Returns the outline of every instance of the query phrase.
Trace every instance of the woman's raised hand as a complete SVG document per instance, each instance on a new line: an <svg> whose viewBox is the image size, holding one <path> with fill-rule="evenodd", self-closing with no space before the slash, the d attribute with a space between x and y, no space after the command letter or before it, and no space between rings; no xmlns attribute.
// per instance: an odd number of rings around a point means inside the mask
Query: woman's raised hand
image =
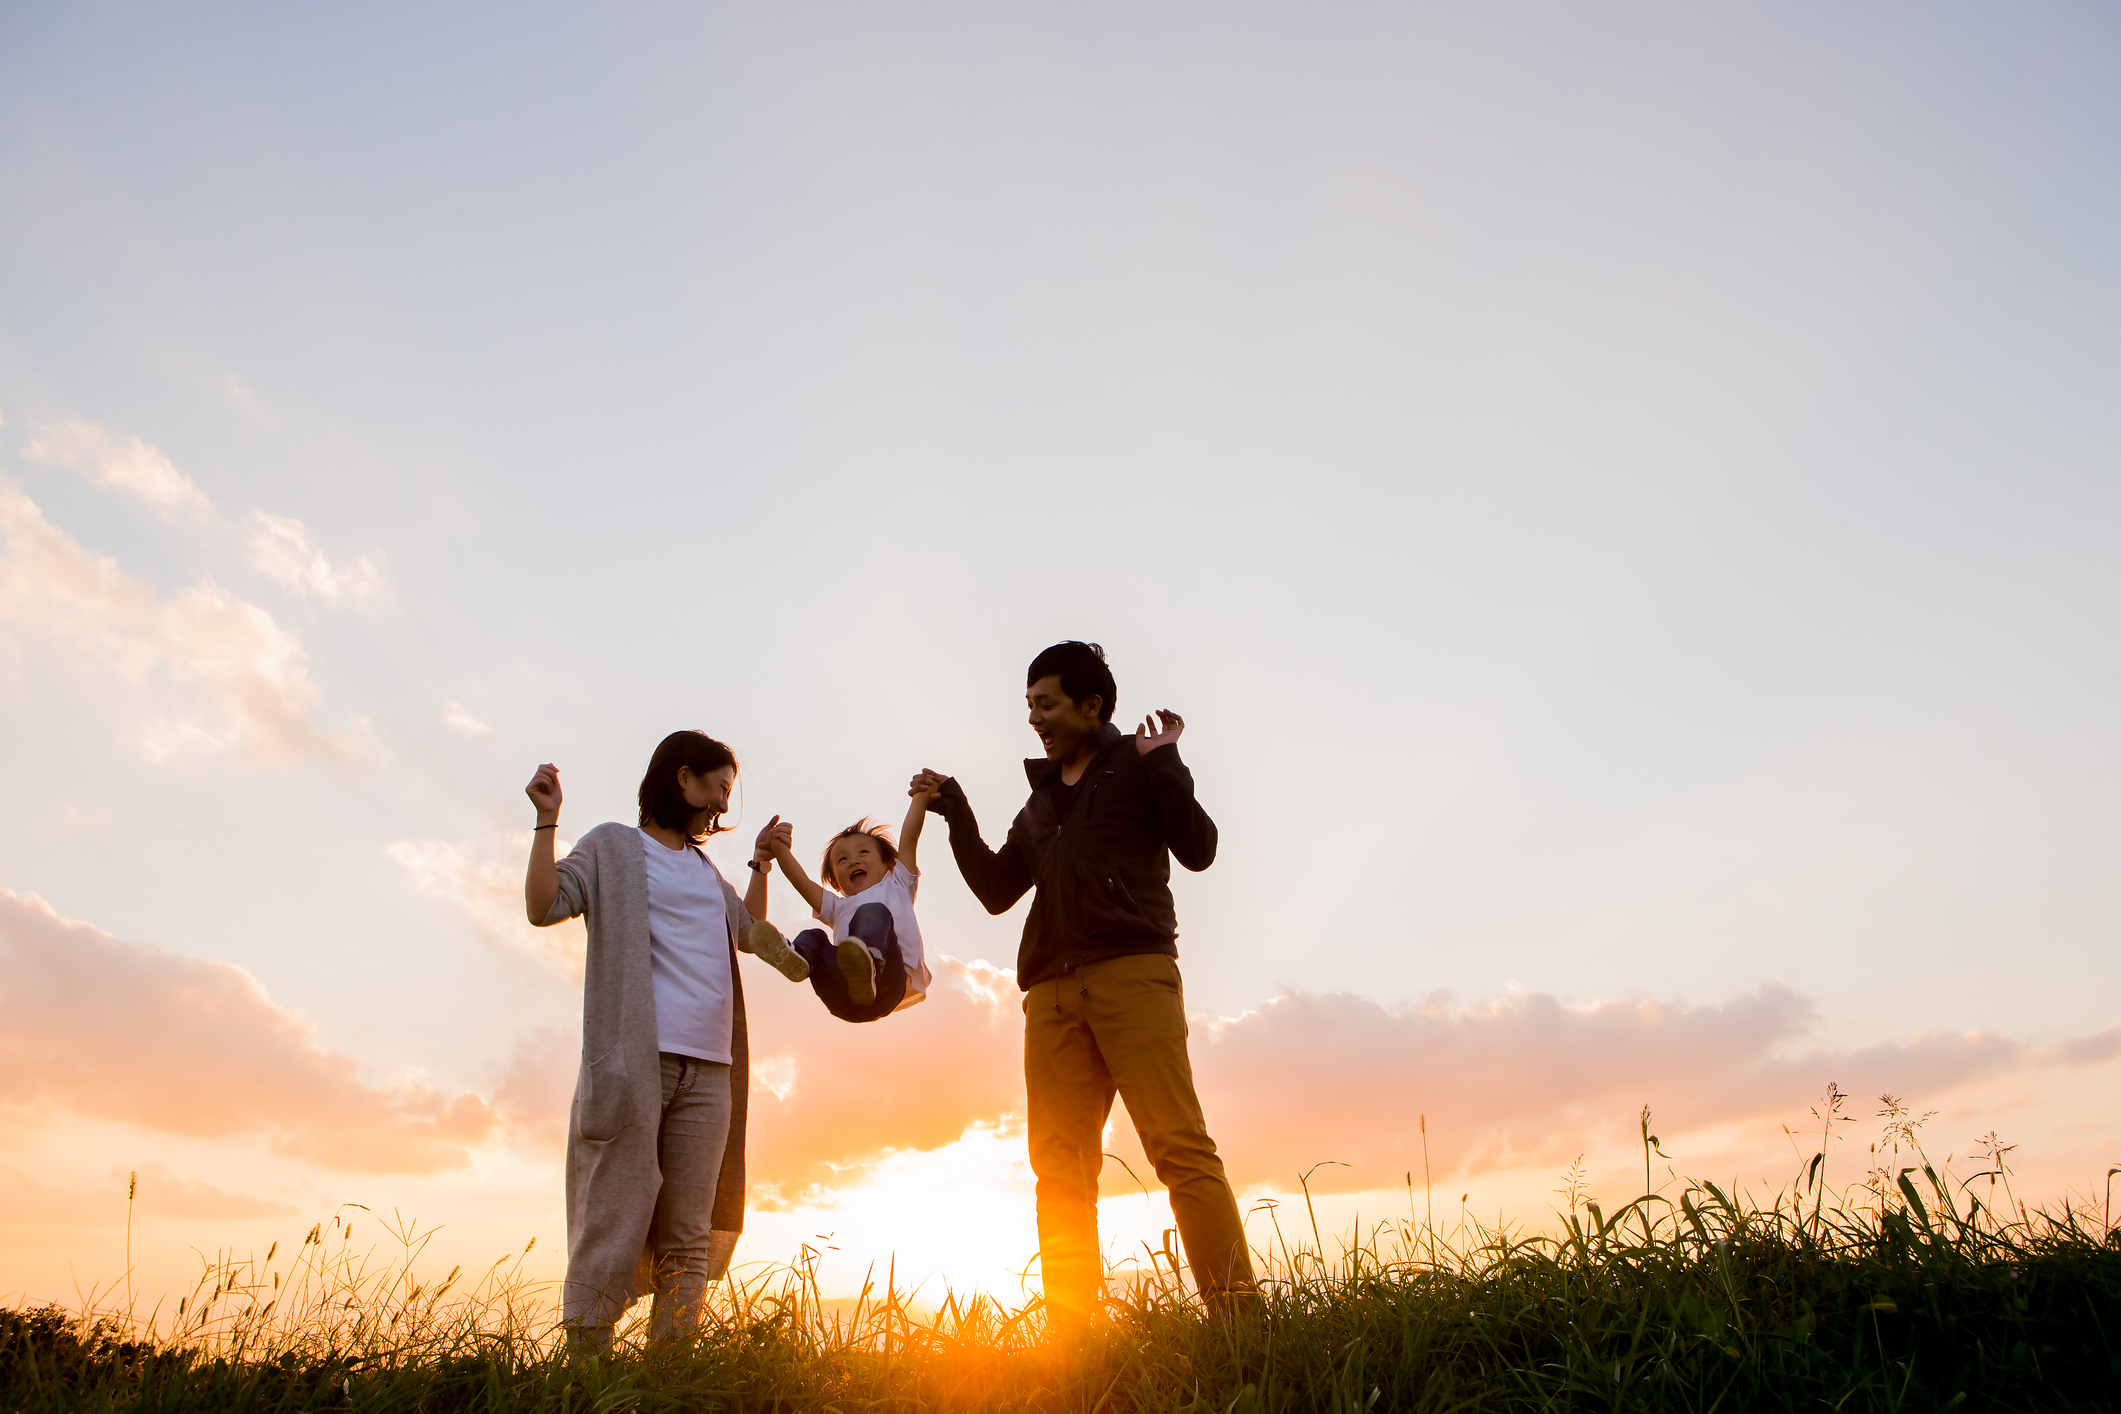
<svg viewBox="0 0 2121 1414"><path fill-rule="evenodd" d="M792 824L782 821L776 815L761 833L760 842L775 857L793 853L793 833Z"/></svg>
<svg viewBox="0 0 2121 1414"><path fill-rule="evenodd" d="M557 816L563 800L563 795L556 766L547 762L539 767L531 782L525 787L525 792L541 816Z"/></svg>
<svg viewBox="0 0 2121 1414"><path fill-rule="evenodd" d="M755 840L754 859L763 864L774 858L776 838L792 842L792 828L782 824L780 817L776 814L760 830Z"/></svg>

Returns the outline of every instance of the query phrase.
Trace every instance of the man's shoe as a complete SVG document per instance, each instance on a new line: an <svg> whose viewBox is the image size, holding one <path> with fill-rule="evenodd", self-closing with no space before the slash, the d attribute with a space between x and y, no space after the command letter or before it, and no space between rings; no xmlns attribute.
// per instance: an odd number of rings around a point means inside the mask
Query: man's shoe
<svg viewBox="0 0 2121 1414"><path fill-rule="evenodd" d="M746 950L761 958L791 981L798 982L806 980L810 974L809 964L787 941L775 926L764 919L753 923L742 939Z"/></svg>
<svg viewBox="0 0 2121 1414"><path fill-rule="evenodd" d="M849 937L838 944L836 949L837 959L851 1001L861 1006L874 1004L877 994L875 973L876 961L859 938Z"/></svg>

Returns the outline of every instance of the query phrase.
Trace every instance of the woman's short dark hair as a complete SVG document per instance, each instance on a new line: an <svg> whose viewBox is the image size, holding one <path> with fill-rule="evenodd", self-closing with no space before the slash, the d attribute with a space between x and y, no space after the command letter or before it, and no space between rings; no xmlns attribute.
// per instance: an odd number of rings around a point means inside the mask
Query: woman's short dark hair
<svg viewBox="0 0 2121 1414"><path fill-rule="evenodd" d="M657 747L637 791L641 827L655 824L686 835L698 810L687 803L678 780L680 768L689 768L697 778L725 767L737 769L737 761L730 747L699 730L683 730L667 736ZM719 812L711 817L701 834L690 836L696 843L725 830Z"/></svg>
<svg viewBox="0 0 2121 1414"><path fill-rule="evenodd" d="M1101 698L1100 721L1110 723L1116 707L1116 684L1100 644L1070 640L1045 649L1032 660L1027 677L1027 688L1048 676L1058 676L1062 693L1078 704L1093 695Z"/></svg>
<svg viewBox="0 0 2121 1414"><path fill-rule="evenodd" d="M896 847L888 836L888 826L867 816L835 834L827 843L821 858L820 873L823 881L838 891L838 885L832 869L831 860L832 850L837 843L846 838L865 835L874 838L887 871L895 867L898 855Z"/></svg>

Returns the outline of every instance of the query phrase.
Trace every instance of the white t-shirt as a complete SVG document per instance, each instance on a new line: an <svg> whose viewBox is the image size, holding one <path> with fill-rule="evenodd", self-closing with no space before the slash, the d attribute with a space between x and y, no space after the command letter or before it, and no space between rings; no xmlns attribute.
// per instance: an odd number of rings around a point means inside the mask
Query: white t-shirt
<svg viewBox="0 0 2121 1414"><path fill-rule="evenodd" d="M901 863L895 863L882 881L856 894L844 897L827 887L821 889L821 901L814 915L830 928L835 944L848 937L848 929L858 908L870 903L882 903L889 909L908 977L905 997L897 1010L923 1000L933 978L924 961L924 950L914 908L919 876Z"/></svg>
<svg viewBox="0 0 2121 1414"><path fill-rule="evenodd" d="M720 875L691 847L673 851L642 829L649 911L652 991L659 1050L723 1064L732 1063L733 1018L728 925Z"/></svg>

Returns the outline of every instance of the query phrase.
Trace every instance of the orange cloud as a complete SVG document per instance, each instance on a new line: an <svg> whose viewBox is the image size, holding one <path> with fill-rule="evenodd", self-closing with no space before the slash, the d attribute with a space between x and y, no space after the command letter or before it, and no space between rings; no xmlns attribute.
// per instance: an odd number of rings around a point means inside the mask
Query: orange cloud
<svg viewBox="0 0 2121 1414"><path fill-rule="evenodd" d="M1438 1181L1528 1169L1560 1170L1585 1149L1630 1150L1636 1109L1649 1102L1665 1135L1753 1124L1744 1143L1688 1162L1779 1163L1778 1121L1796 1119L1831 1079L1859 1098L1849 1112L1867 1120L1879 1093L1905 1094L1921 1108L1968 1101L1992 1081L2015 1086L2043 1067L2086 1072L2121 1052L2121 1027L2041 1052L1994 1034L1928 1037L1859 1048L1802 1047L1815 1006L1788 988L1770 984L1718 1006L1693 1006L1641 999L1573 1006L1536 993L1468 1009L1441 1000L1395 1008L1344 994L1288 994L1238 1018L1194 1020L1192 1054L1204 1107L1236 1184L1293 1191L1297 1172L1329 1159L1309 1180L1319 1194L1395 1187L1422 1167L1421 1115L1428 1115L1430 1161ZM877 1023L850 1026L825 1014L806 985L790 985L756 961L744 964L753 1053L749 1162L753 1205L764 1210L837 1203L919 1160L913 1151L1022 1149L1021 996L1007 972L942 956L928 1002ZM522 1038L504 1071L494 1101L514 1135L558 1158L578 1059L579 1036L551 1028ZM1145 1182L1154 1183L1121 1105L1115 1107L1111 1148ZM1106 1196L1134 1194L1135 1183L1117 1163L1106 1166Z"/></svg>
<svg viewBox="0 0 2121 1414"><path fill-rule="evenodd" d="M290 1217L303 1211L295 1206L242 1192L224 1189L201 1179L186 1177L161 1162L149 1162L132 1169L111 1169L109 1175L114 1188L136 1181L135 1200L140 1212L187 1219L239 1220L264 1217Z"/></svg>
<svg viewBox="0 0 2121 1414"><path fill-rule="evenodd" d="M2092 1037L2048 1058L1999 1035L1924 1037L1852 1050L1801 1045L1816 1016L1812 1002L1772 983L1720 1005L1696 1006L1640 999L1570 1007L1547 995L1516 995L1477 1009L1437 1001L1394 1008L1347 994L1288 994L1238 1018L1194 1022L1192 1053L1202 1101L1235 1183L1290 1185L1297 1170L1330 1158L1352 1167L1321 1170L1313 1184L1336 1190L1395 1184L1423 1161L1420 1116L1427 1114L1430 1160L1437 1176L1566 1163L1595 1134L1649 1102L1667 1133L1799 1113L1830 1079L1864 1096L1889 1091L1927 1100L1969 1082L2047 1060L2097 1059L2121 1041ZM880 1022L855 1027L829 1017L808 991L752 964L746 972L754 1060L750 1171L759 1183L793 1196L809 1183L833 1184L886 1149L932 1149L1023 1109L1020 997L1009 974L944 957L928 1002ZM545 1089L522 1082L512 1092L527 1111L563 1114L573 1078L572 1038L549 1037ZM1116 1108L1114 1149L1147 1178L1122 1108ZM1114 1167L1112 1192L1133 1187Z"/></svg>
<svg viewBox="0 0 2121 1414"><path fill-rule="evenodd" d="M475 1094L448 1096L416 1081L376 1087L361 1080L355 1059L316 1044L310 1024L275 1004L253 978L236 967L123 942L84 924L61 920L42 899L0 888L0 1101L29 1109L49 1108L180 1135L210 1137L265 1132L274 1151L340 1169L376 1173L423 1173L459 1166L499 1128L496 1113Z"/></svg>
<svg viewBox="0 0 2121 1414"><path fill-rule="evenodd" d="M267 761L313 756L348 757L354 746L340 735L319 732L308 718L319 699L300 639L280 627L267 612L206 580L164 598L109 557L91 553L50 523L16 483L0 477L0 541L8 552L0 564L0 625L34 636L75 660L112 672L129 685L166 684L172 710L140 727L134 743L152 760L194 753L241 754Z"/></svg>
<svg viewBox="0 0 2121 1414"><path fill-rule="evenodd" d="M79 1228L108 1229L114 1220L124 1220L124 1180L96 1192L84 1192L78 1186L45 1184L18 1167L0 1166L0 1227L12 1229L33 1228Z"/></svg>
<svg viewBox="0 0 2121 1414"><path fill-rule="evenodd" d="M1696 1006L1641 999L1571 1007L1543 994L1519 994L1478 1009L1437 1000L1396 1009L1346 994L1287 994L1241 1017L1196 1028L1193 1055L1204 1107L1235 1182L1289 1182L1296 1168L1329 1158L1353 1167L1323 1170L1317 1178L1330 1188L1378 1187L1422 1166L1421 1115L1427 1114L1429 1151L1435 1172L1472 1174L1526 1164L1565 1164L1590 1132L1648 1102L1669 1132L1792 1114L1833 1080L1858 1093L1932 1096L2031 1059L2023 1045L1989 1033L1928 1037L1850 1050L1795 1045L1816 1019L1813 1003L1783 985L1770 984L1720 1005Z"/></svg>
<svg viewBox="0 0 2121 1414"><path fill-rule="evenodd" d="M579 1067L580 1032L547 1027L530 1032L517 1042L495 1088L494 1105L519 1143L546 1148L556 1159L564 1146L572 1095Z"/></svg>

